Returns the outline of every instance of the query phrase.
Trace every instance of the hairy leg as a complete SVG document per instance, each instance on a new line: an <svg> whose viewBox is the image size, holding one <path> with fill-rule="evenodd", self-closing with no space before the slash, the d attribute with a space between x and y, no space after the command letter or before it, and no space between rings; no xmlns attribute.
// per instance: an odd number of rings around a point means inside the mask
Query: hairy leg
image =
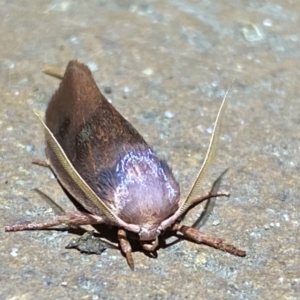
<svg viewBox="0 0 300 300"><path fill-rule="evenodd" d="M44 229L52 227L63 224L70 226L76 226L92 224L99 224L104 223L104 219L101 217L83 212L77 211L73 211L71 212L67 212L63 215L62 215L51 221L49 221L42 223L19 224L14 225L5 227L5 231L10 232L8 231L12 231L33 230Z"/></svg>
<svg viewBox="0 0 300 300"><path fill-rule="evenodd" d="M174 224L172 228L172 230L183 233L181 234L185 237L197 243L200 243L205 244L217 249L227 252L236 256L238 256L242 257L246 256L246 252L243 250L239 249L232 245L225 243L222 239L218 238L212 238L207 236L196 229L195 228L179 224Z"/></svg>
<svg viewBox="0 0 300 300"><path fill-rule="evenodd" d="M118 232L118 238L122 252L125 254L127 262L132 271L133 269L134 271L134 261L132 255L132 249L129 241L126 234L126 231L122 229L119 229Z"/></svg>

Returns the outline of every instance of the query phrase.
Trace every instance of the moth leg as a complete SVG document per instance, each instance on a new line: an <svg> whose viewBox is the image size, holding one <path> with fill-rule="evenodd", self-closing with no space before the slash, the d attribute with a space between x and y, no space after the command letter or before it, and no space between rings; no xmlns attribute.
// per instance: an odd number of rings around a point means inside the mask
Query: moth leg
<svg viewBox="0 0 300 300"><path fill-rule="evenodd" d="M50 165L47 160L33 159L32 160L32 164L38 165L39 166L46 167L50 168Z"/></svg>
<svg viewBox="0 0 300 300"><path fill-rule="evenodd" d="M229 195L231 194L225 191L221 191L219 192L215 192L209 193L205 195L200 196L194 199L193 200L190 205L190 206L194 206L199 204L205 201L211 199L209 198L214 198L223 196L227 197L231 196Z"/></svg>
<svg viewBox="0 0 300 300"><path fill-rule="evenodd" d="M43 72L46 74L54 77L61 80L62 78L63 80L64 75L64 71L59 68L55 66L49 65L45 65L43 69Z"/></svg>
<svg viewBox="0 0 300 300"><path fill-rule="evenodd" d="M238 256L242 257L246 256L246 251L239 249L232 245L225 243L222 239L218 238L212 238L207 236L196 229L195 228L179 224L174 224L172 228L174 231L178 231L182 233L183 235L184 236L193 241L200 244L200 243L205 244L217 249L227 252L236 256Z"/></svg>
<svg viewBox="0 0 300 300"><path fill-rule="evenodd" d="M118 238L122 252L125 254L127 262L132 271L133 269L134 271L134 261L132 255L132 249L129 241L126 234L126 231L122 229L119 229L118 232Z"/></svg>
<svg viewBox="0 0 300 300"><path fill-rule="evenodd" d="M159 240L157 236L156 239L152 241L142 242L141 240L140 243L144 250L149 251L147 252L151 252L153 251L157 248L159 244Z"/></svg>
<svg viewBox="0 0 300 300"><path fill-rule="evenodd" d="M104 222L103 218L99 216L90 214L83 212L77 211L73 211L75 212L67 212L63 215L62 215L55 219L54 220L42 223L19 224L18 224L10 226L6 226L5 229L6 232L12 231L35 230L50 228L59 225L64 224L70 226L76 226L94 224L99 224Z"/></svg>

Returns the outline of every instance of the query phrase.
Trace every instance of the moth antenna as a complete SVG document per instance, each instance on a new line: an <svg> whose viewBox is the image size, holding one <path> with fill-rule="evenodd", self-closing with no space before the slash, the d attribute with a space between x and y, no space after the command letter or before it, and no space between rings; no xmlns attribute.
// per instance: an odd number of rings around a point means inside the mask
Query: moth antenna
<svg viewBox="0 0 300 300"><path fill-rule="evenodd" d="M101 210L106 217L114 224L134 232L139 232L140 228L139 226L132 224L128 224L122 220L116 215L110 209L96 194L83 179L73 166L66 155L54 136L50 130L47 126L39 116L39 115L35 113L38 118L42 124L45 130L45 137L51 148L55 154L61 165L71 178L74 182L83 192L90 201Z"/></svg>
<svg viewBox="0 0 300 300"><path fill-rule="evenodd" d="M181 206L178 211L178 215L180 215L188 209L191 204L193 204L193 200L199 195L200 191L200 184L204 177L214 157L221 130L224 113L226 106L226 100L229 92L233 84L235 79L231 83L225 94L217 115L212 134L206 155L201 168L198 174L186 199Z"/></svg>
<svg viewBox="0 0 300 300"><path fill-rule="evenodd" d="M45 65L43 68L43 72L46 74L56 78L62 80L64 76L64 71L58 67L50 65Z"/></svg>

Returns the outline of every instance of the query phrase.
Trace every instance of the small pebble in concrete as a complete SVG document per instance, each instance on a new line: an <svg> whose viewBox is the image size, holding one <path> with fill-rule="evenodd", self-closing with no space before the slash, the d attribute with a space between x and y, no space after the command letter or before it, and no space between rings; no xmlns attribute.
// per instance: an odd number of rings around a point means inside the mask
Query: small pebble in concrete
<svg viewBox="0 0 300 300"><path fill-rule="evenodd" d="M258 41L263 39L263 36L261 32L257 26L253 24L246 24L242 29L242 33L246 41L253 42Z"/></svg>
<svg viewBox="0 0 300 300"><path fill-rule="evenodd" d="M220 220L214 220L213 223L214 226L216 226L220 224Z"/></svg>
<svg viewBox="0 0 300 300"><path fill-rule="evenodd" d="M283 214L283 217L285 221L289 221L290 219L289 220L289 215L287 214Z"/></svg>
<svg viewBox="0 0 300 300"><path fill-rule="evenodd" d="M14 257L18 256L18 248L14 248L16 247L12 248L11 253L10 251L10 255Z"/></svg>
<svg viewBox="0 0 300 300"><path fill-rule="evenodd" d="M95 72L99 70L99 68L97 64L93 62L88 62L87 64L89 68L91 71L91 72Z"/></svg>
<svg viewBox="0 0 300 300"><path fill-rule="evenodd" d="M208 127L206 130L206 131L208 134L212 134L213 130L213 127Z"/></svg>
<svg viewBox="0 0 300 300"><path fill-rule="evenodd" d="M109 86L104 86L104 90L103 88L105 94L111 94L112 92L112 88Z"/></svg>
<svg viewBox="0 0 300 300"><path fill-rule="evenodd" d="M269 27L273 25L273 23L271 19L264 19L263 21L263 25L267 27Z"/></svg>
<svg viewBox="0 0 300 300"><path fill-rule="evenodd" d="M76 36L72 36L72 38L71 36L69 40L72 44L76 44L74 45L79 44L79 41L77 37Z"/></svg>
<svg viewBox="0 0 300 300"><path fill-rule="evenodd" d="M174 114L173 113L169 111L165 111L164 116L165 114L165 117L170 119L174 117Z"/></svg>
<svg viewBox="0 0 300 300"><path fill-rule="evenodd" d="M145 69L143 70L143 74L148 75L149 76L153 74L153 70L150 68Z"/></svg>

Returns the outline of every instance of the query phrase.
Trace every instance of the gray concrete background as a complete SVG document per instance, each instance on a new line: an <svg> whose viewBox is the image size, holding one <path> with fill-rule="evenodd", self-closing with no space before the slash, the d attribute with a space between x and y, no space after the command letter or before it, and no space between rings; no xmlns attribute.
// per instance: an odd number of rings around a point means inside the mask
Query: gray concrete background
<svg viewBox="0 0 300 300"><path fill-rule="evenodd" d="M0 238L0 299L133 299L278 299L297 299L300 293L299 238L300 207L299 200L299 160L300 120L299 115L300 1L196 1L190 0L156 1L58 1L0 1L0 94L1 162L0 198L1 227ZM35 110L42 116L50 98L58 86L59 81L41 73L44 64L53 64L64 68L72 58L90 64L95 69L94 76L100 88L108 86L113 90L108 96L117 109L133 124L160 155L168 160L181 186L183 196L187 192L200 166L208 144L213 123L222 98L232 79L237 78L230 93L217 157L203 184L203 192L208 191L211 182L227 167L231 168L221 187L233 193L229 199L218 199L211 216L202 228L207 234L222 238L248 251L247 258L240 258L203 246L184 241L166 249L159 249L157 259L150 258L139 252L133 253L137 269L132 273L118 250L108 249L102 256L81 254L77 251L65 249L66 244L77 235L62 231L52 231L5 233L4 226L20 222L42 221L54 218L55 214L44 200L31 189L38 188L50 195L66 209L71 209L71 203L62 191L49 170L31 165L31 158L44 158L44 139L41 127L31 111ZM198 207L191 212L185 222L190 225L202 208Z"/></svg>

